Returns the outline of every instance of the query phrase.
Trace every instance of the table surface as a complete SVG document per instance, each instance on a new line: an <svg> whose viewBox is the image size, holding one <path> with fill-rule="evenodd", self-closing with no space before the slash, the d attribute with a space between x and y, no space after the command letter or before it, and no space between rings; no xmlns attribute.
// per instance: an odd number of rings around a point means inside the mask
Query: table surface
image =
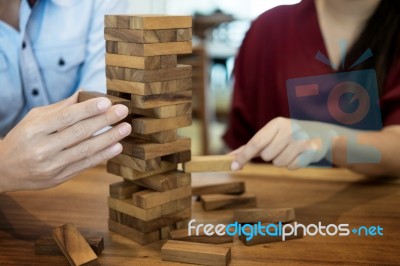
<svg viewBox="0 0 400 266"><path fill-rule="evenodd" d="M342 263L347 265L370 264L398 265L400 261L400 186L398 180L388 179L369 179L342 169L306 169L294 172L265 165L250 165L242 172L233 174L219 173L193 174L193 185L207 184L235 180L245 180L247 192L254 193L258 196L258 206L267 208L296 207L296 221L307 224L321 222L325 224L349 223L351 227L378 225L384 228L384 236L357 236L339 237L307 236L303 239L246 247L237 239L232 243L223 245L232 246L232 260L230 265L288 264L297 265L321 265ZM50 236L52 228L68 222L74 223L85 236L104 236L105 248L99 259L100 265L146 265L163 263L173 265L174 263L161 262L160 249L164 241L160 241L146 246L141 246L117 234L108 231L107 224L108 211L107 206L108 185L121 179L106 173L103 165L86 171L65 184L50 190L7 193L0 196L0 265L69 265L63 256L34 256L34 241L41 236ZM221 223L232 221L232 211L220 211L204 212L198 202L193 202L193 216L198 222Z"/></svg>

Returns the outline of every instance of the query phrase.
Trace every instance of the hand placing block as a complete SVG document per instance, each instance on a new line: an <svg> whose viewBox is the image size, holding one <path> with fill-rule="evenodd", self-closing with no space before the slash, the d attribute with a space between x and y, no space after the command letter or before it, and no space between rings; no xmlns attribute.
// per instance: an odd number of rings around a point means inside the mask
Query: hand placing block
<svg viewBox="0 0 400 266"><path fill-rule="evenodd" d="M78 95L78 102L82 102L87 100L99 97L105 97L109 99L111 101L112 105L121 104L126 106L126 108L127 106L130 114L131 112L131 107L132 105L130 101L122 98L120 98L113 96L97 92L89 91L80 91Z"/></svg>
<svg viewBox="0 0 400 266"><path fill-rule="evenodd" d="M234 159L234 156L230 155L217 155L215 156L192 156L192 160L183 164L183 168L185 172L189 173L198 172L208 172L227 171L231 171L231 164Z"/></svg>

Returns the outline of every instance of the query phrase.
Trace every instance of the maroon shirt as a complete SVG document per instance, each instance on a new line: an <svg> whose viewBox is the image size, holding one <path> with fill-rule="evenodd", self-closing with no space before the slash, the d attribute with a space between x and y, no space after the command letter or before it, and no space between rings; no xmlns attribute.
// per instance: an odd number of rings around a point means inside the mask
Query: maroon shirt
<svg viewBox="0 0 400 266"><path fill-rule="evenodd" d="M327 53L319 26L314 1L304 0L300 4L289 6L281 6L268 11L255 20L247 34L237 57L234 71L235 83L232 107L229 118L230 122L227 131L224 136L224 140L231 149L235 149L245 144L259 130L272 119L279 116L290 118L286 83L289 79L337 73L331 67L315 59L317 52L327 55ZM383 93L380 99L382 122L384 126L400 124L400 60L397 58L384 83Z"/></svg>

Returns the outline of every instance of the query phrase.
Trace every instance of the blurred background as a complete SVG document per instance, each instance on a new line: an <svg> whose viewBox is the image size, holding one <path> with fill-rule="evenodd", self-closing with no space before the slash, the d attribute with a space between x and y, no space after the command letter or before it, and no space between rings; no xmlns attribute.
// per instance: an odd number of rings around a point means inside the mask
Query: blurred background
<svg viewBox="0 0 400 266"><path fill-rule="evenodd" d="M233 88L233 80L232 73L236 54L246 33L254 19L267 10L280 5L297 4L300 0L191 0L126 0L129 4L129 13L140 14L155 14L188 15L193 16L193 54L180 56L179 60L181 64L190 64L193 68L193 114L194 118L192 126L180 130L180 134L192 137L192 154L196 155L203 154L218 154L225 153L224 144L221 138L228 122L228 115Z"/></svg>

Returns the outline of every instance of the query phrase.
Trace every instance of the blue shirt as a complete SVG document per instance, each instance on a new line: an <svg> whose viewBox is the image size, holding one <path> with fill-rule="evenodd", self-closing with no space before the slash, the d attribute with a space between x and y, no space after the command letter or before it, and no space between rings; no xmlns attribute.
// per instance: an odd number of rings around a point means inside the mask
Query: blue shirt
<svg viewBox="0 0 400 266"><path fill-rule="evenodd" d="M31 108L50 104L71 96L77 89L82 88L86 90L105 91L105 64L104 60L105 50L105 42L103 37L104 19L104 14L124 13L125 9L125 1L105 0L39 0L33 8L30 7L27 0L22 0L20 8L20 32L0 20L0 137L4 135L29 112Z"/></svg>

